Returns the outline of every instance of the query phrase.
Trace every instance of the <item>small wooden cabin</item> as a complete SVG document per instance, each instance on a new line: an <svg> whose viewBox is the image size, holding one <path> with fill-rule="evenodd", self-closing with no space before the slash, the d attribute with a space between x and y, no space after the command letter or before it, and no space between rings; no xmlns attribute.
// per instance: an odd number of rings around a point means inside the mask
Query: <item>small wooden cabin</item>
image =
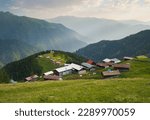
<svg viewBox="0 0 150 120"><path fill-rule="evenodd" d="M62 78L56 75L46 75L48 76L44 76L44 80L60 80Z"/></svg>
<svg viewBox="0 0 150 120"><path fill-rule="evenodd" d="M128 71L130 68L130 64L115 64L114 63L113 68L120 71Z"/></svg>
<svg viewBox="0 0 150 120"><path fill-rule="evenodd" d="M25 80L29 82L36 81L37 80L39 76L37 75L31 75L33 76L26 77Z"/></svg>
<svg viewBox="0 0 150 120"><path fill-rule="evenodd" d="M121 74L119 70L114 70L112 71L106 71L102 72L102 76L105 78L116 77L120 75Z"/></svg>

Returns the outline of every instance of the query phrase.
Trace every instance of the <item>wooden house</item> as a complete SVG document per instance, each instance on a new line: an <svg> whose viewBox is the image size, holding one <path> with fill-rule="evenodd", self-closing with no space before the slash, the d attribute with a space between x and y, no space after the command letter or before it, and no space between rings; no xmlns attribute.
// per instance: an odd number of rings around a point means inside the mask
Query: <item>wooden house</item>
<svg viewBox="0 0 150 120"><path fill-rule="evenodd" d="M130 68L130 64L115 64L114 63L113 68L118 70L121 71L128 71Z"/></svg>
<svg viewBox="0 0 150 120"><path fill-rule="evenodd" d="M49 75L53 75L55 73L53 71L49 71L45 73L42 74L45 76Z"/></svg>
<svg viewBox="0 0 150 120"><path fill-rule="evenodd" d="M92 65L96 65L96 64L93 60L89 59L87 62L87 63Z"/></svg>
<svg viewBox="0 0 150 120"><path fill-rule="evenodd" d="M111 62L111 59L107 58L102 61L105 63Z"/></svg>
<svg viewBox="0 0 150 120"><path fill-rule="evenodd" d="M99 67L104 68L108 68L110 66L106 63L97 63L96 65Z"/></svg>
<svg viewBox="0 0 150 120"><path fill-rule="evenodd" d="M116 64L121 62L122 61L116 58L111 59L107 58L102 61L105 63L112 63Z"/></svg>
<svg viewBox="0 0 150 120"><path fill-rule="evenodd" d="M83 63L80 64L86 69L91 71L95 70L95 66L88 63L83 62Z"/></svg>
<svg viewBox="0 0 150 120"><path fill-rule="evenodd" d="M113 60L112 58L110 62L117 64L121 62L122 61L116 58L113 58Z"/></svg>
<svg viewBox="0 0 150 120"><path fill-rule="evenodd" d="M33 76L26 77L25 80L29 82L37 80L39 76L37 75L31 75Z"/></svg>
<svg viewBox="0 0 150 120"><path fill-rule="evenodd" d="M106 71L102 72L102 76L105 78L116 77L120 75L121 74L119 70L115 70L113 71Z"/></svg>
<svg viewBox="0 0 150 120"><path fill-rule="evenodd" d="M83 68L84 67L79 65L72 63L70 64L69 64L66 66L58 68L54 70L54 74L59 75L57 76L61 76L69 74L76 72L78 72L82 70Z"/></svg>
<svg viewBox="0 0 150 120"><path fill-rule="evenodd" d="M69 74L71 74L73 71L72 67L69 65L70 66L66 66L55 69L54 72L55 75L61 76Z"/></svg>
<svg viewBox="0 0 150 120"><path fill-rule="evenodd" d="M83 66L73 63L70 64L70 65L74 71L79 72L79 71L83 70Z"/></svg>
<svg viewBox="0 0 150 120"><path fill-rule="evenodd" d="M44 80L61 80L61 77L56 75L45 75L44 78Z"/></svg>

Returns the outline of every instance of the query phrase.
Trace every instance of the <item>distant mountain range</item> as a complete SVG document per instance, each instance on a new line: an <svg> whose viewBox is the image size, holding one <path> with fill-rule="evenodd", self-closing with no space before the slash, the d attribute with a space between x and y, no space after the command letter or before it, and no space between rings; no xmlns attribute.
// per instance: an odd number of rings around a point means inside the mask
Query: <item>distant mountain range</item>
<svg viewBox="0 0 150 120"><path fill-rule="evenodd" d="M145 22L136 20L120 20L119 22L126 24L135 25L141 25L139 24L144 25L150 25L150 21Z"/></svg>
<svg viewBox="0 0 150 120"><path fill-rule="evenodd" d="M8 12L0 12L0 65L4 65L5 64L22 58L32 54L40 51L52 49L55 50L60 50L73 52L80 48L85 46L86 44L87 43L81 41L84 39L86 39L85 38L76 32L72 30L67 28L64 26L60 24L45 22L47 21L27 17L23 16L17 16L12 14Z"/></svg>
<svg viewBox="0 0 150 120"><path fill-rule="evenodd" d="M112 41L104 40L97 43L91 44L81 49L76 52L79 55L81 55L87 58L94 59L92 60L98 61L102 60L106 58L123 58L125 56L130 56L145 55L150 55L150 30L146 30L144 31L143 31L133 35L131 35L120 40Z"/></svg>
<svg viewBox="0 0 150 120"><path fill-rule="evenodd" d="M96 18L82 17L64 16L60 16L62 17L58 17L48 20L49 21L57 23L60 23L71 29L72 29L76 31L80 34L88 38L89 39L85 39L84 38L85 42L92 43L97 42L101 40L115 40L123 38L129 35L137 33L143 30L150 29L150 22L144 22L132 20L119 21L113 20Z"/></svg>

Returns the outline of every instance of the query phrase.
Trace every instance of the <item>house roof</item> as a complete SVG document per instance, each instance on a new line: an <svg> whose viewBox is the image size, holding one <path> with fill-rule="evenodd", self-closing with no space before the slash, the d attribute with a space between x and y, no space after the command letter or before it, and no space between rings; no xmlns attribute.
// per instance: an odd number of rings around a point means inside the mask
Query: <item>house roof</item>
<svg viewBox="0 0 150 120"><path fill-rule="evenodd" d="M24 78L28 81L30 81L39 77L38 75L34 75Z"/></svg>
<svg viewBox="0 0 150 120"><path fill-rule="evenodd" d="M88 63L85 63L85 62L81 64L83 66L87 68L89 68L89 69L94 67L95 66Z"/></svg>
<svg viewBox="0 0 150 120"><path fill-rule="evenodd" d="M43 77L45 78L43 79L48 80L59 80L61 78L59 76L55 75L48 75Z"/></svg>
<svg viewBox="0 0 150 120"><path fill-rule="evenodd" d="M71 63L70 66L74 69L79 71L84 68L82 67L84 66L81 66L77 64Z"/></svg>
<svg viewBox="0 0 150 120"><path fill-rule="evenodd" d="M72 63L67 65L63 67L61 67L56 69L57 72L62 72L75 69L75 70L79 71L84 68L82 67L84 66L77 65L79 64Z"/></svg>
<svg viewBox="0 0 150 120"><path fill-rule="evenodd" d="M113 67L116 68L125 68L129 69L130 68L130 64L114 64Z"/></svg>
<svg viewBox="0 0 150 120"><path fill-rule="evenodd" d="M105 67L110 66L106 63L97 63L96 65L100 67Z"/></svg>
<svg viewBox="0 0 150 120"><path fill-rule="evenodd" d="M102 72L102 75L106 77L109 76L107 77L112 76L116 76L122 74L118 71L120 70L116 70L112 71L106 71Z"/></svg>
<svg viewBox="0 0 150 120"><path fill-rule="evenodd" d="M49 71L45 73L43 74L45 75L50 75L54 73L53 71Z"/></svg>
<svg viewBox="0 0 150 120"><path fill-rule="evenodd" d="M104 62L112 62L110 61L112 60L107 58L102 61Z"/></svg>
<svg viewBox="0 0 150 120"><path fill-rule="evenodd" d="M114 58L110 60L115 63L120 63L122 61L116 58Z"/></svg>
<svg viewBox="0 0 150 120"><path fill-rule="evenodd" d="M91 64L95 64L96 63L92 60L90 58L87 62L87 63L93 65Z"/></svg>
<svg viewBox="0 0 150 120"><path fill-rule="evenodd" d="M103 60L103 62L108 63L109 62L120 63L121 61L119 59L115 58L111 59L107 58Z"/></svg>
<svg viewBox="0 0 150 120"><path fill-rule="evenodd" d="M56 69L56 71L60 73L60 72L69 71L67 70L72 70L72 66L70 65L62 67Z"/></svg>
<svg viewBox="0 0 150 120"><path fill-rule="evenodd" d="M132 60L133 58L134 57L129 57L125 56L124 59L128 60Z"/></svg>
<svg viewBox="0 0 150 120"><path fill-rule="evenodd" d="M110 66L114 65L116 63L109 62L105 63Z"/></svg>

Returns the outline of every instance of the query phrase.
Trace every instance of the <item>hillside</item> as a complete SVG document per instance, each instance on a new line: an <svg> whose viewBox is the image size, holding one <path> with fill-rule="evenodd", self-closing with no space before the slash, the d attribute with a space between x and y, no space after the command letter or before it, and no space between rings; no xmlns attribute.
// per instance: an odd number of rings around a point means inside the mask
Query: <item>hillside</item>
<svg viewBox="0 0 150 120"><path fill-rule="evenodd" d="M82 80L58 81L47 81L43 82L25 83L19 83L15 85L9 84L0 84L0 102L15 103L20 103L18 102L27 103L79 103L130 103L149 103L150 101L150 81L148 77L148 79L140 78L136 78L134 79L120 79L102 80L104 81L98 80Z"/></svg>
<svg viewBox="0 0 150 120"><path fill-rule="evenodd" d="M81 17L65 16L61 16L49 20L49 21L57 23L60 23L66 26L71 29L72 29L85 36L89 38L84 40L89 43L93 43L97 42L101 40L115 40L123 38L129 35L134 34L143 30L150 29L150 25L147 23L141 22L137 22L135 21L131 23L131 21L120 21L105 19L99 18L85 17Z"/></svg>
<svg viewBox="0 0 150 120"><path fill-rule="evenodd" d="M17 40L13 40L7 39L4 40L0 39L0 62L1 60L0 65L2 66L8 63L13 61L20 60L20 59L32 54L33 54L38 51L39 51L38 49L33 47L33 46L30 45L25 42Z"/></svg>
<svg viewBox="0 0 150 120"><path fill-rule="evenodd" d="M121 76L118 77L120 78L113 78L105 80L106 79L90 79L90 77L85 79L77 79L79 80L72 79L60 81L42 81L22 83L12 84L0 84L0 102L14 102L14 103L18 102L33 103L38 102L42 103L46 102L51 103L63 103L61 102L69 103L67 102L72 103L76 102L83 103L83 102L88 103L98 102L109 103L107 102L116 103L134 103L136 102L141 103L150 102L150 79L149 81L150 75L150 58L142 57L141 56L128 61L123 61L123 63L130 63L131 67L131 69L127 72L123 72ZM81 62L82 59L78 59L78 57L73 54L60 52L56 52L56 54L52 57L52 53L43 53L37 55L39 56L34 59L45 61L44 60L44 58L49 56L56 60L65 55L70 55L70 57L75 59L71 59L73 60L77 60ZM46 69L47 64L51 69L52 65L51 68L49 63L44 62L40 64ZM61 61L64 62L66 59L66 57L62 57L65 58ZM15 65L18 70L18 67L15 63ZM0 76L3 71L0 71ZM4 74L6 75L6 73L2 73ZM6 78L6 76L5 77L2 78ZM26 66L21 66L24 67Z"/></svg>
<svg viewBox="0 0 150 120"><path fill-rule="evenodd" d="M0 54L3 59L4 57L3 61L1 58L0 61L4 64L8 63L11 61L18 60L18 56L22 54L20 51L22 47L15 43L21 42L25 43L25 47L27 43L28 45L28 49L23 50L28 54L23 54L24 55L20 56L22 58L32 54L33 53L45 50L51 50L49 49L57 50L70 51L72 52L86 45L86 43L81 41L85 38L80 35L74 31L71 30L60 24L45 22L47 21L27 17L23 16L17 16L12 14L8 12L0 12L0 40L1 44L0 45L0 49L2 50L3 56ZM10 56L7 55L9 54L4 54L5 53L5 49L9 48L8 47L12 48L7 50L10 55L14 51L14 55ZM15 47L7 46L6 48L6 44L10 44L9 43L11 39L13 42L13 46ZM17 53L17 59L13 59L16 58ZM10 57L9 58L9 59L6 58Z"/></svg>
<svg viewBox="0 0 150 120"><path fill-rule="evenodd" d="M150 55L150 50L149 52L150 46L150 30L147 30L143 31L133 35L131 35L120 40L112 41L106 41L108 40L101 41L97 43L91 44L83 48L78 50L76 53L85 57L92 59L96 61L98 61L102 60L106 58L123 58L125 56L136 56L144 54L146 55Z"/></svg>
<svg viewBox="0 0 150 120"><path fill-rule="evenodd" d="M61 66L65 63L80 63L86 60L85 58L78 56L72 53L59 51L44 51L46 52L41 52L33 55L21 60L11 63L8 64L0 70L1 73L6 73L3 75L5 75L9 76L9 80L11 79L19 81L24 81L24 77L25 78L31 75L36 74L40 76L41 75L45 72L47 72ZM0 81L4 81L4 77L5 78L2 74L0 76ZM61 64L57 64L58 61ZM8 80L7 78L6 82ZM1 71L2 69L2 72Z"/></svg>

